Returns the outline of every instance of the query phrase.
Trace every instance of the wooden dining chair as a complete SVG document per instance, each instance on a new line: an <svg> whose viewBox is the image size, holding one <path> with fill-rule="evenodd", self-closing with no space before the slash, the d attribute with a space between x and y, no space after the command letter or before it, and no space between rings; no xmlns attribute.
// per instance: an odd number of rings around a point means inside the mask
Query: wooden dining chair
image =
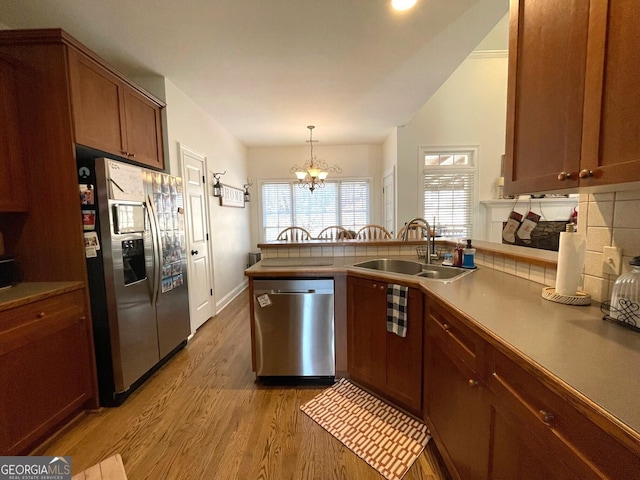
<svg viewBox="0 0 640 480"><path fill-rule="evenodd" d="M407 231L406 239L410 239L414 240L427 238L428 230L427 225L422 222L414 222L410 224L404 226L399 230L397 238L402 240L405 230Z"/></svg>
<svg viewBox="0 0 640 480"><path fill-rule="evenodd" d="M383 226L374 224L364 225L357 233L356 236L357 239L369 240L388 239L392 238L391 234Z"/></svg>
<svg viewBox="0 0 640 480"><path fill-rule="evenodd" d="M351 232L345 228L341 226L331 226L325 228L321 230L317 237L318 239L335 240L341 240L350 239L354 238Z"/></svg>
<svg viewBox="0 0 640 480"><path fill-rule="evenodd" d="M295 242L307 240L311 239L310 233L305 229L301 227L296 227L294 226L283 229L278 235L277 240L282 240L290 242Z"/></svg>

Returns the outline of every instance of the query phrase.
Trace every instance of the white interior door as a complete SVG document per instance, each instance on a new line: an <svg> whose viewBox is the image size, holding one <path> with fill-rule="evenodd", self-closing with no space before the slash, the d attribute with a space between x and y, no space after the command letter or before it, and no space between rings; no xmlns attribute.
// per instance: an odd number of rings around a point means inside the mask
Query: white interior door
<svg viewBox="0 0 640 480"><path fill-rule="evenodd" d="M383 201L384 221L384 225L387 230L393 234L395 229L395 206L394 171L391 171L383 177Z"/></svg>
<svg viewBox="0 0 640 480"><path fill-rule="evenodd" d="M213 295L213 272L211 262L211 254L209 245L207 189L206 178L206 157L182 145L180 145L180 153L182 165L185 204L188 219L187 238L187 244L190 316L192 333L205 322L215 314L215 303Z"/></svg>

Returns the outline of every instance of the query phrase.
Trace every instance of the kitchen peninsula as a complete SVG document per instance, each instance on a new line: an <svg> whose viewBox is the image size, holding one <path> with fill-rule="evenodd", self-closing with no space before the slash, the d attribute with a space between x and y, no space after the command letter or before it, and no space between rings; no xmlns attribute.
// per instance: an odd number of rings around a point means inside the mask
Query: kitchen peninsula
<svg viewBox="0 0 640 480"><path fill-rule="evenodd" d="M415 260L415 246L399 245L394 241L348 243L260 244L267 258L283 258L273 252L299 253L288 249L300 248L300 255L325 255L325 249L360 249L357 255L332 256L330 264L294 266L296 257L289 257L289 265L269 266L259 262L245 271L251 282L257 278L296 277L334 278L335 284L336 375L349 377L359 383L372 387L352 371L351 337L362 333L349 326L363 305L353 305L349 286L355 282L376 284L399 283L422 293L422 347L420 359L422 401L418 412L381 390L371 389L393 403L421 416L427 423L450 471L457 478L519 478L519 465L528 465L530 478L636 478L640 473L640 417L635 400L640 397L636 368L640 363L640 335L605 321L597 306L583 307L560 305L545 300L540 296L544 282L517 277L517 261L512 275L481 264L487 257L503 258L506 266L510 252L503 257L481 252L478 270L451 283L364 269L353 265L365 260L384 257ZM554 261L549 257L538 260L552 269ZM530 267L546 268L530 261Z"/></svg>

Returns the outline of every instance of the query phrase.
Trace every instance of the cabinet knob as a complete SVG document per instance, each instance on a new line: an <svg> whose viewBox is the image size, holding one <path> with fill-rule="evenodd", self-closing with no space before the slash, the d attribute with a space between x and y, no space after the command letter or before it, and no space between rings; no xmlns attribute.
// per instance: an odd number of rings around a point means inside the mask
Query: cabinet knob
<svg viewBox="0 0 640 480"><path fill-rule="evenodd" d="M469 379L468 382L469 387L474 388L478 387L479 384L477 380L471 379Z"/></svg>
<svg viewBox="0 0 640 480"><path fill-rule="evenodd" d="M46 314L45 312L41 312L39 313L38 313L36 317L39 319L45 318Z"/></svg>
<svg viewBox="0 0 640 480"><path fill-rule="evenodd" d="M135 158L136 154L134 153L127 153L127 156L131 158Z"/></svg>
<svg viewBox="0 0 640 480"><path fill-rule="evenodd" d="M200 253L196 250L191 250L191 252L190 252L192 256L194 255L198 255L196 254Z"/></svg>
<svg viewBox="0 0 640 480"><path fill-rule="evenodd" d="M444 325L443 323L443 329L448 332L450 330L450 326L449 325L445 323Z"/></svg>
<svg viewBox="0 0 640 480"><path fill-rule="evenodd" d="M564 181L572 178L572 174L569 172L567 172L563 171L558 174L557 179L560 181Z"/></svg>
<svg viewBox="0 0 640 480"><path fill-rule="evenodd" d="M551 426L553 421L554 421L555 417L552 413L545 410L540 410L539 413L540 418L543 423L549 426Z"/></svg>
<svg viewBox="0 0 640 480"><path fill-rule="evenodd" d="M582 180L583 179L593 176L594 172L591 170L584 169L579 172L579 176Z"/></svg>
<svg viewBox="0 0 640 480"><path fill-rule="evenodd" d="M380 290L384 290L384 285L381 285L379 286Z"/></svg>

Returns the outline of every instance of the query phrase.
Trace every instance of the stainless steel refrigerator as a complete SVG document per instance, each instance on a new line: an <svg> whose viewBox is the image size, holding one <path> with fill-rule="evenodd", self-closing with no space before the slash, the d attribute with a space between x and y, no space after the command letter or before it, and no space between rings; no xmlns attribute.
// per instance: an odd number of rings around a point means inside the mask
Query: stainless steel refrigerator
<svg viewBox="0 0 640 480"><path fill-rule="evenodd" d="M187 280L182 182L180 178L105 158L78 158L79 183L94 332L94 339L101 404L107 406L119 406L128 395L185 344L190 332Z"/></svg>

